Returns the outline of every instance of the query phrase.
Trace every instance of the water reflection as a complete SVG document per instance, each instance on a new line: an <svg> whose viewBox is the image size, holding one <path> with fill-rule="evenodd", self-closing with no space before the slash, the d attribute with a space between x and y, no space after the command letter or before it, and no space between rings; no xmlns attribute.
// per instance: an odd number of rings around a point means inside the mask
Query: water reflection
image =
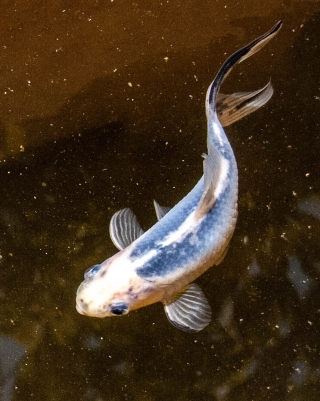
<svg viewBox="0 0 320 401"><path fill-rule="evenodd" d="M301 266L301 264L298 258L294 256L289 256L289 264L287 274L289 281L291 282L297 293L299 298L302 299L306 298L310 294L310 290L315 287L315 282L312 278L305 274Z"/></svg>
<svg viewBox="0 0 320 401"><path fill-rule="evenodd" d="M320 199L315 196L310 198L302 200L298 202L298 210L303 213L307 214L316 218L320 221Z"/></svg>
<svg viewBox="0 0 320 401"><path fill-rule="evenodd" d="M1 387L13 400L165 400L256 400L317 401L320 395L319 320L320 229L319 214L320 196L318 114L318 68L319 14L305 14L302 22L299 1L295 12L288 9L282 36L272 50L272 66L268 54L239 71L244 87L235 78L225 92L259 87L269 67L275 89L274 99L258 116L241 122L228 130L239 164L240 180L239 223L224 264L199 279L213 309L215 320L205 331L194 336L169 327L160 305L154 305L118 319L96 320L78 315L75 309L75 292L86 268L115 253L108 232L108 223L113 213L123 207L132 207L145 229L155 222L152 199L171 206L193 187L201 173L205 134L203 102L205 90L226 51L231 52L238 47L240 38L221 36L209 46L170 54L172 64L158 64L148 57L117 72L127 85L128 76L140 82L142 89L127 101L129 86L124 90L115 78L101 78L75 97L54 115L25 122L24 131L55 132L49 123L65 127L72 135L67 139L48 142L44 147L32 148L1 161L0 236L1 271L0 294L1 337L0 346L1 372L7 375L7 387ZM249 20L237 20L236 24L251 27L244 44L262 30L259 23L267 27L280 18L278 14L269 25L262 16L257 24ZM111 109L113 100L118 104L113 121L107 121L103 112L106 102ZM87 129L77 129L88 116L93 117ZM12 398L12 380L16 383L15 394ZM221 60L213 64L212 53ZM16 364L27 353L23 364Z"/></svg>
<svg viewBox="0 0 320 401"><path fill-rule="evenodd" d="M19 362L25 355L26 351L25 347L9 337L4 336L0 336L0 387L1 401L11 401L13 398L13 394L14 390L16 369Z"/></svg>

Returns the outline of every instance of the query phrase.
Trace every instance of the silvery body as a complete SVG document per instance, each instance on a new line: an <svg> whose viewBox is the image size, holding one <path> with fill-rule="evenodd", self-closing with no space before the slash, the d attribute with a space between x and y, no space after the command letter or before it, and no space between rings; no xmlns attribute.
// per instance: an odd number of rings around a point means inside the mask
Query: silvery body
<svg viewBox="0 0 320 401"><path fill-rule="evenodd" d="M130 311L159 301L163 303L167 317L172 324L182 330L189 332L198 332L208 325L211 319L211 308L203 292L194 280L212 266L217 265L223 260L234 231L237 217L238 175L237 165L233 151L223 128L259 108L271 98L273 91L270 83L258 91L225 95L218 93L222 81L234 66L258 51L277 33L281 26L280 21L269 31L229 57L223 65L208 89L205 103L207 119L207 143L208 153L203 156L204 174L192 190L172 209L154 203L158 222L146 232L142 230L136 218L130 209L122 209L113 216L110 223L110 236L119 252L101 263L93 266L85 272L85 279L78 288L76 302L78 312L88 316L98 317L117 316L126 314Z"/></svg>

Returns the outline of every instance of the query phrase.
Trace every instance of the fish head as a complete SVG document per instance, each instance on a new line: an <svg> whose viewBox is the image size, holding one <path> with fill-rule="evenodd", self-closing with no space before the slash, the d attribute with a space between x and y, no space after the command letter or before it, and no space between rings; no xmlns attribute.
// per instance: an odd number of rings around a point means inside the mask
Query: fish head
<svg viewBox="0 0 320 401"><path fill-rule="evenodd" d="M125 251L121 251L115 255L100 264L93 266L86 270L84 276L84 280L80 285L77 291L76 304L76 308L79 313L88 316L102 318L112 316L119 316L128 314L130 310L136 309L154 302L158 301L160 297L159 291L154 284L143 279L136 274L131 262Z"/></svg>

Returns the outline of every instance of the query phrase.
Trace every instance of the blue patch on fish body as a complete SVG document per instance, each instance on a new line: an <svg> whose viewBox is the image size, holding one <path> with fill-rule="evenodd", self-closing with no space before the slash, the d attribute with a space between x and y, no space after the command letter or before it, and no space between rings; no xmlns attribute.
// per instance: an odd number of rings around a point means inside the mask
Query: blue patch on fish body
<svg viewBox="0 0 320 401"><path fill-rule="evenodd" d="M210 259L211 255L216 252L215 245L220 244L220 255L227 245L235 225L237 190L237 165L231 147L226 137L222 143L212 138L216 147L229 163L226 179L226 186L220 194L213 207L194 229L189 232L182 238L167 245L162 245L170 235L179 229L186 219L198 206L203 190L203 177L189 194L176 205L171 211L136 242L129 256L132 261L136 261L152 250L156 251L155 255L144 263L143 266L137 268L136 272L141 277L148 279L166 276L181 269L181 275L188 273L188 267L196 265L201 268L201 261ZM199 261L199 265L195 262Z"/></svg>

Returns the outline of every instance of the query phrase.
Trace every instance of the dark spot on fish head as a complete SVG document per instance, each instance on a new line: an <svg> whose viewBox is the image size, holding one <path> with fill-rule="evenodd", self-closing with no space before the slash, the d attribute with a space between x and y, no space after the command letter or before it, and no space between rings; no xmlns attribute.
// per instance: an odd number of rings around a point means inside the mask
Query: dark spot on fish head
<svg viewBox="0 0 320 401"><path fill-rule="evenodd" d="M100 263L95 265L90 267L85 271L84 276L85 280L89 280L93 278L100 269L101 267Z"/></svg>
<svg viewBox="0 0 320 401"><path fill-rule="evenodd" d="M129 288L126 292L126 296L127 294L130 298L132 295L134 287L132 286L130 287Z"/></svg>
<svg viewBox="0 0 320 401"><path fill-rule="evenodd" d="M129 305L126 303L122 302L118 302L110 305L110 310L111 314L116 315L118 316L127 314L129 311Z"/></svg>
<svg viewBox="0 0 320 401"><path fill-rule="evenodd" d="M84 301L85 300L81 298L76 304L76 308L79 313L83 315L86 315L87 314L88 304Z"/></svg>

